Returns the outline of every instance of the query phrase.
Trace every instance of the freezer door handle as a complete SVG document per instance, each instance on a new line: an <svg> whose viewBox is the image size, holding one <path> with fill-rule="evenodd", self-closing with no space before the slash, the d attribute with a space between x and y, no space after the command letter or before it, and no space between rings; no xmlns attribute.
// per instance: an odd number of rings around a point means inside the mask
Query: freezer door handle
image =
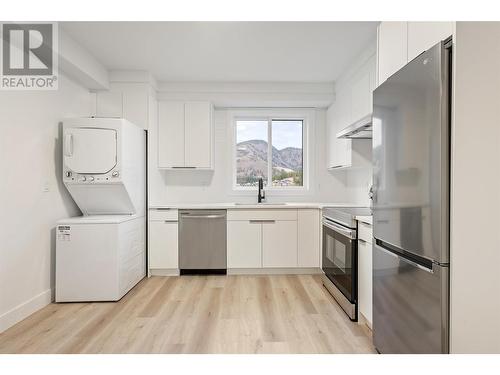
<svg viewBox="0 0 500 375"><path fill-rule="evenodd" d="M398 259L399 260L418 268L429 273L434 273L433 269L422 265L415 262L409 259L386 248L381 245L379 240L377 240L376 244L379 250L380 250L388 255L389 255ZM432 264L431 262L431 266L432 268Z"/></svg>

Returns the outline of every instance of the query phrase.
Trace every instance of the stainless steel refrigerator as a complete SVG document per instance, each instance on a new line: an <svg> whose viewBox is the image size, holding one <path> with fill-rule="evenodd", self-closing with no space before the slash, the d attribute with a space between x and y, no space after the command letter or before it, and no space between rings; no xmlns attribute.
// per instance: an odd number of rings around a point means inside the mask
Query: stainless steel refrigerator
<svg viewBox="0 0 500 375"><path fill-rule="evenodd" d="M449 353L449 211L450 139L451 41L447 40L436 45L417 57L389 78L374 91L373 136L373 203L374 243L373 250L373 325L374 345L380 353Z"/></svg>

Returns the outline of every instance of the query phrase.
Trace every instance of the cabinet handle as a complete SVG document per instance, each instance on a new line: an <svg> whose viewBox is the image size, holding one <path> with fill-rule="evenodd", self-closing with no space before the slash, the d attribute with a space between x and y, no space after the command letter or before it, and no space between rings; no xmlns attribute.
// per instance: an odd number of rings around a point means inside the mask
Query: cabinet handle
<svg viewBox="0 0 500 375"><path fill-rule="evenodd" d="M358 238L358 241L362 243L366 243L368 242L360 238Z"/></svg>
<svg viewBox="0 0 500 375"><path fill-rule="evenodd" d="M274 223L277 221L273 220L250 220L248 221L252 224L269 223Z"/></svg>
<svg viewBox="0 0 500 375"><path fill-rule="evenodd" d="M331 166L327 169L336 169L344 167L344 165L333 165L335 166Z"/></svg>

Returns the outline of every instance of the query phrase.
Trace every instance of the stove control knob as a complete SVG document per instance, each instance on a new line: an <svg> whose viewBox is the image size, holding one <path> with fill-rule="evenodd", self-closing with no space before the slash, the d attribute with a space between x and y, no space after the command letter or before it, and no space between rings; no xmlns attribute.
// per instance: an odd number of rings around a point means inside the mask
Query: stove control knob
<svg viewBox="0 0 500 375"><path fill-rule="evenodd" d="M69 178L72 177L72 172L70 171L66 171L65 174L65 176Z"/></svg>
<svg viewBox="0 0 500 375"><path fill-rule="evenodd" d="M90 181L88 182L93 182L94 181L94 177L93 176L89 176L88 180Z"/></svg>
<svg viewBox="0 0 500 375"><path fill-rule="evenodd" d="M118 171L114 171L113 173L112 171L112 177L118 177L119 176L119 172Z"/></svg>
<svg viewBox="0 0 500 375"><path fill-rule="evenodd" d="M79 180L81 182L86 182L86 180L87 180L85 176L81 176Z"/></svg>

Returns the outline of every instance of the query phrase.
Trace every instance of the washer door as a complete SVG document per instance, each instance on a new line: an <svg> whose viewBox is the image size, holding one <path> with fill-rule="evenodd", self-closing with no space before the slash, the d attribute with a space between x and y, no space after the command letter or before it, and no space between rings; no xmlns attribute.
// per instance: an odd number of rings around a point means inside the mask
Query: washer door
<svg viewBox="0 0 500 375"><path fill-rule="evenodd" d="M99 128L69 128L64 131L63 137L64 139L64 161L66 168L76 173L85 174L103 174L112 170L117 165L117 134L116 130Z"/></svg>

